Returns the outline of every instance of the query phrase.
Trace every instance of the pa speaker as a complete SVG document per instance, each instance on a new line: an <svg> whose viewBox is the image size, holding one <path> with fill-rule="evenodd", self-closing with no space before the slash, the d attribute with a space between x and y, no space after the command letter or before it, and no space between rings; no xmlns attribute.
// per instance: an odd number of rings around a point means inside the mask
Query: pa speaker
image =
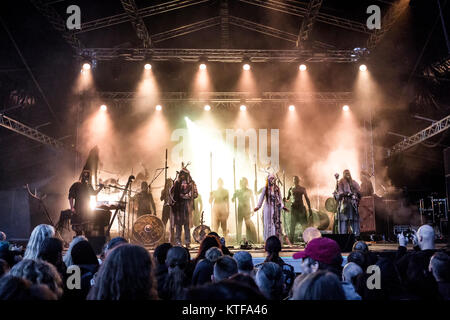
<svg viewBox="0 0 450 320"><path fill-rule="evenodd" d="M341 252L351 252L352 250L353 245L356 241L355 236L354 234L323 234L323 237L326 237L331 239L337 242L341 250Z"/></svg>

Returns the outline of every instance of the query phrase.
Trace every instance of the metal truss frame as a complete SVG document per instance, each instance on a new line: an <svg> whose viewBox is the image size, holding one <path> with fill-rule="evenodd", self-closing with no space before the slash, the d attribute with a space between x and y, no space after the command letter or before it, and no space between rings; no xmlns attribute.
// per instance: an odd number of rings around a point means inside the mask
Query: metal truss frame
<svg viewBox="0 0 450 320"><path fill-rule="evenodd" d="M68 44L77 51L85 46L81 42L77 37L75 31L68 30L66 27L66 24L64 20L52 6L46 2L41 0L31 0L31 2L40 13L47 18L47 19L53 27L55 29L62 34L63 37Z"/></svg>
<svg viewBox="0 0 450 320"><path fill-rule="evenodd" d="M52 147L59 149L64 147L63 143L49 136L44 134L39 131L24 124L18 121L4 115L5 114L0 114L0 126L8 129L22 135L39 142Z"/></svg>
<svg viewBox="0 0 450 320"><path fill-rule="evenodd" d="M166 31L155 34L151 36L153 43L157 43L173 38L181 36L202 30L208 28L213 27L222 23L221 17L217 16L193 23L176 28Z"/></svg>
<svg viewBox="0 0 450 320"><path fill-rule="evenodd" d="M230 20L229 11L228 0L221 0L220 3L220 15L221 37L221 48L229 48L230 46L230 37L229 26Z"/></svg>
<svg viewBox="0 0 450 320"><path fill-rule="evenodd" d="M296 16L303 17L307 14L308 11L306 7L301 7L298 5L298 1L289 1L296 4L290 4L286 2L277 1L273 0L238 0L241 2L277 11ZM364 23L338 17L332 15L319 12L316 17L316 20L322 23L333 25L342 28L353 31L362 33L371 34L371 32Z"/></svg>
<svg viewBox="0 0 450 320"><path fill-rule="evenodd" d="M278 62L291 63L295 62L300 58L306 62L326 62L349 63L358 61L362 56L359 52L352 50L326 50L322 52L314 52L310 50L276 50L254 49L207 49L157 48L86 48L81 50L80 55L98 60L111 60L119 58L129 61L143 61L146 57L151 56L153 61L159 61L176 60L188 62L198 62L201 58L205 58L209 61L214 62L219 62L240 63L245 58L249 58L251 62Z"/></svg>
<svg viewBox="0 0 450 320"><path fill-rule="evenodd" d="M230 19L229 23L233 25L253 31L281 39L295 43L297 40L297 35L281 30L261 24L253 22L252 21L234 16L230 16L229 19Z"/></svg>
<svg viewBox="0 0 450 320"><path fill-rule="evenodd" d="M137 14L142 18L148 17L168 12L203 3L211 1L212 0L172 0L164 3L147 7L142 8L137 10ZM98 19L86 22L81 24L81 29L75 33L82 33L91 31L123 23L130 22L130 16L126 13L122 13L116 15Z"/></svg>
<svg viewBox="0 0 450 320"><path fill-rule="evenodd" d="M353 99L353 92L263 92L259 95L248 92L202 92L194 96L188 92L163 92L159 94L159 101L164 102L173 102L210 103L224 104L228 103L233 104L242 103L251 104L269 102L286 104L291 103L308 103L312 102L331 103L350 103ZM139 96L137 92L98 92L96 96L98 98L107 101L124 102L132 100L145 99L145 96Z"/></svg>
<svg viewBox="0 0 450 320"><path fill-rule="evenodd" d="M441 133L450 128L450 114L444 118L434 123L426 128L411 136L406 138L400 142L391 147L387 152L387 156L388 158L392 156L408 149L440 133Z"/></svg>
<svg viewBox="0 0 450 320"><path fill-rule="evenodd" d="M323 0L310 0L308 4L307 11L304 17L301 25L296 43L296 47L303 47L305 42L308 41L309 35L311 33L313 26L323 2Z"/></svg>
<svg viewBox="0 0 450 320"><path fill-rule="evenodd" d="M152 47L152 41L146 26L143 20L138 11L138 9L134 0L121 0L122 6L129 17L138 37L142 42L144 48Z"/></svg>
<svg viewBox="0 0 450 320"><path fill-rule="evenodd" d="M374 49L379 44L381 40L384 36L392 27L398 19L409 6L409 0L398 0L396 3L392 4L384 16L381 22L381 29L375 29L370 35L367 41L366 48L370 51Z"/></svg>

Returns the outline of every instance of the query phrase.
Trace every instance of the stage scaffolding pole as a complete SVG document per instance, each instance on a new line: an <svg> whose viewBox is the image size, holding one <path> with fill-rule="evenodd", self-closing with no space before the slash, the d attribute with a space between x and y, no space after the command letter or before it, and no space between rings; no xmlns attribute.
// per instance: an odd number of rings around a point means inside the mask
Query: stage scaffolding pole
<svg viewBox="0 0 450 320"><path fill-rule="evenodd" d="M257 181L257 166L256 161L254 165L255 181L254 185L255 195L255 199L257 202L258 198ZM260 222L259 215L259 210L256 212L257 216L257 242L260 243L260 230L259 226Z"/></svg>
<svg viewBox="0 0 450 320"><path fill-rule="evenodd" d="M213 191L213 187L212 168L212 152L210 152L210 196L211 196ZM212 211L213 205L211 201L210 203L210 210L211 224L211 228L213 224L213 209ZM217 230L212 230L215 232L217 232Z"/></svg>
<svg viewBox="0 0 450 320"><path fill-rule="evenodd" d="M236 241L239 246L239 241L237 237L238 231L238 217L237 206L237 202L235 198L234 205L235 218L236 230ZM234 194L236 194L236 160L237 159L233 158L233 176L234 190Z"/></svg>

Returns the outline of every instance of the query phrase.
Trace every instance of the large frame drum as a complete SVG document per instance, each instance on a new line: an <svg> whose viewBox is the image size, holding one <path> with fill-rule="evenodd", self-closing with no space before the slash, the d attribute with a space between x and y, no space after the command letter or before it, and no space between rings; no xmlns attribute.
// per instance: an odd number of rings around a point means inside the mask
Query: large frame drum
<svg viewBox="0 0 450 320"><path fill-rule="evenodd" d="M147 246L152 246L160 242L164 235L164 226L161 220L157 217L153 215L148 214L139 217L133 224L132 232L132 236L133 240L142 245Z"/></svg>

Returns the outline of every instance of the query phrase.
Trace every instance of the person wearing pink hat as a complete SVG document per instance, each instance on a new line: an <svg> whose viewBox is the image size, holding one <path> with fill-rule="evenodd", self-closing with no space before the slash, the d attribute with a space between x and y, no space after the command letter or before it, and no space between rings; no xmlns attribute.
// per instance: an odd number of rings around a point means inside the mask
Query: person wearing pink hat
<svg viewBox="0 0 450 320"><path fill-rule="evenodd" d="M305 250L297 252L293 256L294 259L303 259L301 264L302 274L306 274L313 273L319 270L326 270L332 272L341 277L343 259L341 254L341 250L337 242L331 239L324 237L312 239L306 246Z"/></svg>

